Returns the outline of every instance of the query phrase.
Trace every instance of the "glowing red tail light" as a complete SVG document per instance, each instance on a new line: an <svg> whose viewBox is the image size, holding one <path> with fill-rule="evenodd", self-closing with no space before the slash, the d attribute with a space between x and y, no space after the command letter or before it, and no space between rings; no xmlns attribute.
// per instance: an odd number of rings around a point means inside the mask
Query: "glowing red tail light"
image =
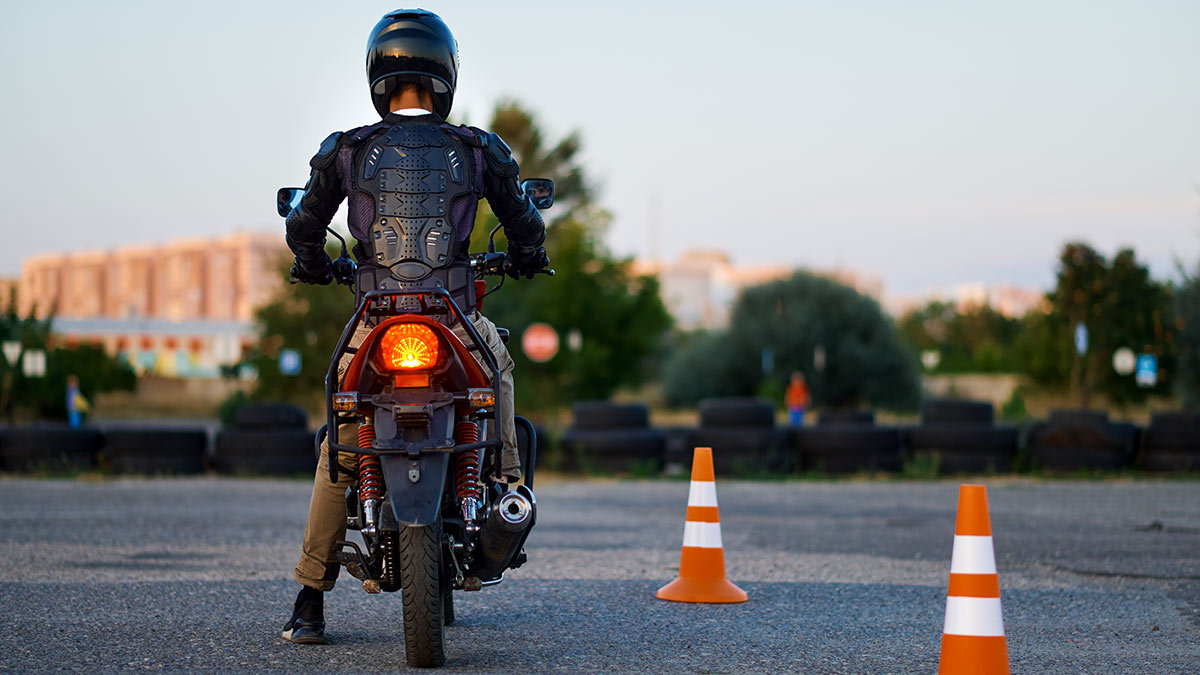
<svg viewBox="0 0 1200 675"><path fill-rule="evenodd" d="M424 324L416 323L399 323L389 327L380 338L375 352L377 363L381 370L392 372L400 371L413 372L431 369L437 365L439 357L439 338L433 330Z"/></svg>

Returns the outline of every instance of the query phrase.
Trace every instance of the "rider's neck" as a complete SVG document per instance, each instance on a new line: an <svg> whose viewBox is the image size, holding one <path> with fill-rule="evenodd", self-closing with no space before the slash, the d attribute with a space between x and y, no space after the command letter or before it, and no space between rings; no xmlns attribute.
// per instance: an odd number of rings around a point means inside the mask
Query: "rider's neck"
<svg viewBox="0 0 1200 675"><path fill-rule="evenodd" d="M419 109L431 112L433 107L432 102L432 97L425 91L421 89L411 88L406 87L392 96L389 102L389 111L394 112L405 110Z"/></svg>

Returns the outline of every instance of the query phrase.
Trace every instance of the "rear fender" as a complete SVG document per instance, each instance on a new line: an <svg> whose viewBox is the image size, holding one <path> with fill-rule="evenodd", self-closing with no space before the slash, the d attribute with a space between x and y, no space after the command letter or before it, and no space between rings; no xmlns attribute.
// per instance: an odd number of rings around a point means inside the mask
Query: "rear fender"
<svg viewBox="0 0 1200 675"><path fill-rule="evenodd" d="M429 453L413 458L402 455L384 455L380 457L390 506L392 513L388 514L385 508L381 524L383 529L396 529L407 526L427 526L437 522L447 475L450 455L446 453Z"/></svg>

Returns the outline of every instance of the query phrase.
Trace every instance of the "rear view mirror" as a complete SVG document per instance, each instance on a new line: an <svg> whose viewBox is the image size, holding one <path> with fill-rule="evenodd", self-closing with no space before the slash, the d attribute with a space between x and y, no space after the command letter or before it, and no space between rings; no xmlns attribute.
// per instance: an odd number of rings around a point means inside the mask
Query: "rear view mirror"
<svg viewBox="0 0 1200 675"><path fill-rule="evenodd" d="M304 188L289 188L285 187L278 190L277 195L277 210L280 216L286 218L299 204L304 195Z"/></svg>
<svg viewBox="0 0 1200 675"><path fill-rule="evenodd" d="M530 198L533 204L537 209L542 210L550 208L554 202L554 183L552 179L536 178L531 178L523 181L521 185L524 191Z"/></svg>

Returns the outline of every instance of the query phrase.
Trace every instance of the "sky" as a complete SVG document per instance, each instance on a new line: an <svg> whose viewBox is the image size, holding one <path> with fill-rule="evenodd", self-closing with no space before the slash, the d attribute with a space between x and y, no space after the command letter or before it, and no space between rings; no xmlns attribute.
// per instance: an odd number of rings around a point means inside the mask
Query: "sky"
<svg viewBox="0 0 1200 675"><path fill-rule="evenodd" d="M1082 238L1108 254L1129 245L1164 279L1200 258L1200 2L1015 1L1002 3L912 2L471 2L425 2L445 19L460 43L461 67L454 112L474 125L485 125L497 100L515 98L534 112L553 138L578 129L585 143L584 160L614 218L606 240L616 254L676 259L689 249L724 249L736 263L848 268L881 277L889 294L916 294L971 283L1049 287L1063 242ZM7 246L0 248L0 276L17 276L24 256L258 229L284 231L273 205L277 186L304 184L309 158L329 132L375 122L364 71L365 39L378 18L396 6L378 2L41 2L8 5L0 32L0 123L2 219Z"/></svg>

